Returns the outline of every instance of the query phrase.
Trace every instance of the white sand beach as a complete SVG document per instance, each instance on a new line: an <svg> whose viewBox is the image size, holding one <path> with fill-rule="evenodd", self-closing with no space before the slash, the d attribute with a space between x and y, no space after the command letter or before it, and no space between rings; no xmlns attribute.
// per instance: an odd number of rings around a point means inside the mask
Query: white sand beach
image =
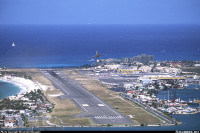
<svg viewBox="0 0 200 133"><path fill-rule="evenodd" d="M11 83L19 87L20 89L20 93L19 91L18 95L23 94L27 93L25 92L30 92L35 90L40 89L44 91L45 91L49 88L47 87L49 86L43 85L40 83L32 81L32 80L19 77L7 76L3 76L5 77L0 77L0 79L1 81Z"/></svg>

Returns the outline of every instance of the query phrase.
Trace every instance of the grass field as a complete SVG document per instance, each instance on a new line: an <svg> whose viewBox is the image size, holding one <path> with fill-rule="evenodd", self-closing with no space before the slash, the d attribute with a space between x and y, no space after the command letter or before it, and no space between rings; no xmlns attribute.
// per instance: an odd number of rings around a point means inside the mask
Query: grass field
<svg viewBox="0 0 200 133"><path fill-rule="evenodd" d="M67 70L63 70L63 73L72 78L76 80L81 83L84 87L91 91L114 108L125 115L130 115L134 117L130 119L132 119L135 123L135 124L139 124L143 123L148 124L155 124L162 123L162 120L159 119L155 117L146 111L142 108L138 106L132 102L121 97L120 97L118 92L115 92L108 89L111 86L106 85L102 85L104 84L100 81L87 76L80 73L78 70L74 69L68 70L70 69L65 69Z"/></svg>
<svg viewBox="0 0 200 133"><path fill-rule="evenodd" d="M95 94L114 108L125 115L129 115L133 116L132 120L137 124L145 123L146 124L154 124L161 123L161 120L157 118L150 114L142 108L136 105L132 102L128 100L124 99L119 96L119 93L107 89L111 86L105 85L100 81L79 73L80 72L76 69L63 69L62 72L71 78L75 79L79 82L86 88ZM91 119L87 118L73 118L73 116L82 112L71 100L67 99L61 99L55 96L56 95L62 95L62 92L54 87L49 80L44 77L39 71L38 69L10 69L6 71L15 71L24 72L30 75L34 81L36 81L44 85L48 86L48 88L44 93L49 101L54 104L54 108L52 112L48 114L51 117L47 120L51 123L57 125L87 125L94 124L94 123ZM48 123L43 121L37 121L39 122L34 122L28 123L31 125L48 125Z"/></svg>
<svg viewBox="0 0 200 133"><path fill-rule="evenodd" d="M93 121L87 118L73 118L73 116L82 112L71 100L67 99L61 99L57 97L51 95L62 95L62 94L61 90L57 89L52 85L50 81L45 78L44 76L39 73L36 74L34 74L33 79L39 82L39 81L43 84L49 85L49 89L48 90L44 92L48 100L55 105L53 110L49 115L51 116L50 121L51 123L59 125L71 125L75 124L79 125L84 125L93 124Z"/></svg>
<svg viewBox="0 0 200 133"><path fill-rule="evenodd" d="M75 124L79 125L86 125L93 124L93 123L90 119L86 118L73 118L73 116L82 112L71 100L65 99L60 99L57 97L49 97L48 95L48 98L51 102L56 103L55 106L54 110L49 114L53 117L50 120L51 123L53 123L61 125L71 125ZM49 94L53 94L49 91L47 91L47 95Z"/></svg>
<svg viewBox="0 0 200 133"><path fill-rule="evenodd" d="M32 77L32 80L40 83L43 85L49 86L48 87L48 88L44 93L48 100L53 104L54 104L54 108L52 112L47 114L48 115L50 116L49 121L51 123L57 125L85 125L94 124L92 120L87 118L73 118L73 116L82 112L71 100L67 99L61 99L55 96L58 95L62 95L62 92L58 89L55 88L49 80L40 73L38 69L9 69L5 71L9 71L22 72L26 73ZM44 125L48 125L48 123L44 121L33 121L35 122L30 122L29 125L34 125L39 126Z"/></svg>

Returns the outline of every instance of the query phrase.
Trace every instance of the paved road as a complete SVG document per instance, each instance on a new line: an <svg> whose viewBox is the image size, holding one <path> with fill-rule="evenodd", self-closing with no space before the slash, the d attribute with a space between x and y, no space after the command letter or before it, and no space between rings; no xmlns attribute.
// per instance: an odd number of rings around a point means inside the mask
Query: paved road
<svg viewBox="0 0 200 133"><path fill-rule="evenodd" d="M18 126L20 127L23 127L23 121L20 115L16 118L18 122Z"/></svg>
<svg viewBox="0 0 200 133"><path fill-rule="evenodd" d="M84 117L91 118L95 123L100 124L124 124L133 123L133 121L129 119L129 117L123 115L104 102L104 101L99 98L94 94L85 88L79 83L63 74L57 70L53 69L40 69L41 73L49 79L53 84L56 88L61 89L64 94L63 98L71 99L77 106L83 110L83 113L77 115L74 117Z"/></svg>

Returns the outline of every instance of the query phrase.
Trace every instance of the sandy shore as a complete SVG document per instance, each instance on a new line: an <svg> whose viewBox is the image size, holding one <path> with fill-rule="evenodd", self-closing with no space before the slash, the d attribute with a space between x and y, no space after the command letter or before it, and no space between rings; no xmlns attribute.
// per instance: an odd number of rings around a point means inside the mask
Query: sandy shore
<svg viewBox="0 0 200 133"><path fill-rule="evenodd" d="M20 92L16 95L24 94L28 92L34 91L35 90L40 89L44 91L47 90L48 87L45 85L43 85L37 82L32 81L32 80L19 77L7 76L2 77L0 79L1 81L10 83L16 85L14 86L18 86L20 88Z"/></svg>

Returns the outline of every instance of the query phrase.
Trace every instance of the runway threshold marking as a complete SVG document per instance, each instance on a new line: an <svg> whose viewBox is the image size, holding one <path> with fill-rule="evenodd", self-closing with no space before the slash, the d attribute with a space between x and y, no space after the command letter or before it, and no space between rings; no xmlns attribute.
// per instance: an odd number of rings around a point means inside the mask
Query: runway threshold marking
<svg viewBox="0 0 200 133"><path fill-rule="evenodd" d="M82 104L82 106L90 106L87 104Z"/></svg>
<svg viewBox="0 0 200 133"><path fill-rule="evenodd" d="M84 89L82 85L80 85L77 83L78 86L82 88L85 92L92 96L97 100L102 103L102 101L92 94L87 90ZM112 109L108 106L106 104L104 105L118 115L120 115L120 114L116 112L116 111Z"/></svg>
<svg viewBox="0 0 200 133"><path fill-rule="evenodd" d="M62 90L68 94L69 94L64 88L63 90L63 86L62 88L59 84L56 83L58 82L56 82L51 78L48 76L46 77L50 79L54 82L54 83L59 86ZM49 73L49 75L50 75L50 74Z"/></svg>
<svg viewBox="0 0 200 133"><path fill-rule="evenodd" d="M75 81L76 85L77 85L82 88L85 92L92 96L97 100L102 103L102 101L92 94L87 90L84 89L83 86L78 83L77 82L77 81L71 79L72 78L67 77L67 79L71 80L73 83ZM116 112L116 111L112 109L107 105L106 104L104 105L118 115L120 115L120 114ZM82 107L86 110L83 106ZM61 75L62 75L62 74L61 73ZM74 100L75 100L75 99L74 98Z"/></svg>
<svg viewBox="0 0 200 133"><path fill-rule="evenodd" d="M121 116L107 116L103 115L105 116L94 116L94 118L99 119L121 119L123 117Z"/></svg>
<svg viewBox="0 0 200 133"><path fill-rule="evenodd" d="M98 106L104 106L104 104L98 104Z"/></svg>
<svg viewBox="0 0 200 133"><path fill-rule="evenodd" d="M73 100L78 104L79 104L80 107L80 104L74 97ZM84 107L85 106L82 106L85 111L88 112Z"/></svg>

